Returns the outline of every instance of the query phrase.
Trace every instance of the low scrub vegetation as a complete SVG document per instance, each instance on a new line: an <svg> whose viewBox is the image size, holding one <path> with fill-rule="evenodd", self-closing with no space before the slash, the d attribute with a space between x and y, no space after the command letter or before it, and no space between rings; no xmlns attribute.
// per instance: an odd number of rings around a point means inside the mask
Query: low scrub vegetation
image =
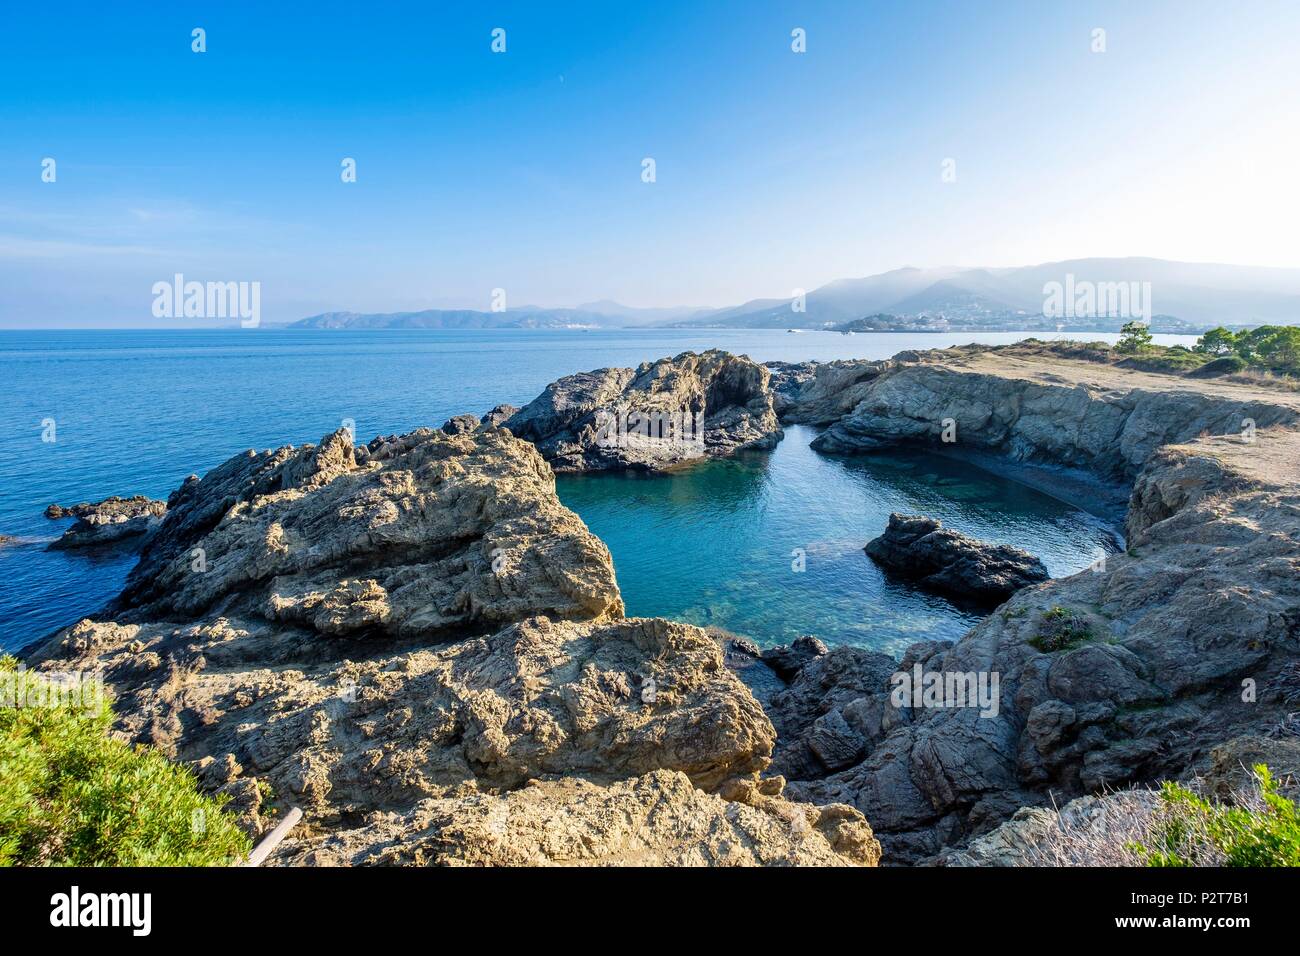
<svg viewBox="0 0 1300 956"><path fill-rule="evenodd" d="M99 694L89 707L84 700L61 700L41 676L19 669L13 657L0 658L0 782L0 865L103 866L227 865L244 858L250 843L217 801L199 793L193 775L155 751L126 744L108 735L113 717L106 698Z"/></svg>
<svg viewBox="0 0 1300 956"><path fill-rule="evenodd" d="M1080 645L1093 637L1092 631L1087 621L1074 610L1059 606L1054 606L1044 614L1035 637L1029 640L1029 644L1043 653L1050 653L1071 649Z"/></svg>
<svg viewBox="0 0 1300 956"><path fill-rule="evenodd" d="M1143 371L1207 378L1242 374L1289 379L1300 378L1300 327L1269 325L1235 332L1221 326L1206 332L1191 349L1180 345L1166 346L1155 344L1148 326L1135 320L1124 325L1120 338L1114 346L1098 343L1063 342L1047 344L1032 339L1022 343L1022 347L1042 346L1063 357L1110 362L1122 367Z"/></svg>
<svg viewBox="0 0 1300 956"><path fill-rule="evenodd" d="M1211 360L1234 359L1245 368L1256 369L1289 376L1300 376L1300 326L1265 326L1234 332L1221 327L1210 330L1198 340L1194 350Z"/></svg>
<svg viewBox="0 0 1300 956"><path fill-rule="evenodd" d="M1279 793L1278 783L1265 764L1256 764L1248 782L1234 790L1224 803L1202 795L1202 781L1193 781L1188 785L1168 782L1158 791L1143 789L1119 791L1069 805L1059 812L1036 810L1043 823L1029 831L1020 852L1023 865L1061 867L1101 866L1154 867L1229 866L1242 867L1300 866L1300 820L1296 804Z"/></svg>
<svg viewBox="0 0 1300 956"><path fill-rule="evenodd" d="M1222 866L1253 867L1300 866L1300 812L1295 803L1278 794L1278 786L1267 766L1258 763L1254 768L1255 786L1230 805L1212 802L1179 784L1168 781L1160 792L1162 804L1147 837L1133 843L1132 849L1146 865L1155 867Z"/></svg>

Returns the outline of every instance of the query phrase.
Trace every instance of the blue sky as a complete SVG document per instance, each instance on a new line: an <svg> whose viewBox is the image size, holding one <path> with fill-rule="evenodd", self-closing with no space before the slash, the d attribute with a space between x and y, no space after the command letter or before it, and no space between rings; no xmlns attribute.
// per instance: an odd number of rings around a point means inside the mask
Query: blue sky
<svg viewBox="0 0 1300 956"><path fill-rule="evenodd" d="M151 284L181 271L188 279L261 282L263 318L280 322L331 309L381 311L442 306L488 307L492 288L506 288L509 304L572 305L609 296L632 305L725 305L906 265L1015 265L1084 256L1131 255L1276 266L1300 266L1294 223L1300 215L1300 3L1262 0L1232 4L1193 2L473 4L313 3L294 13L274 3L6 4L0 24L0 326L150 326ZM356 159L358 182L340 182L342 158ZM207 30L207 53L191 52L192 28ZM806 29L807 53L792 53L790 31ZM506 29L506 54L490 52L493 28ZM657 182L641 182L642 158L655 158ZM41 182L43 158L57 160L57 182ZM1096 27L1106 29L1106 52L1090 51ZM955 160L956 182L942 182L942 162Z"/></svg>

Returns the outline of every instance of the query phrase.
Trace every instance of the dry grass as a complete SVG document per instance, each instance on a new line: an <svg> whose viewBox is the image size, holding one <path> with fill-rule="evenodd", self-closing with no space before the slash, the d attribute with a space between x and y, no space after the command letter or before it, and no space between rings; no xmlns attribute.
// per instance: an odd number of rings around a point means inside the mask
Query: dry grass
<svg viewBox="0 0 1300 956"><path fill-rule="evenodd" d="M1140 847L1162 846L1170 832L1178 832L1178 858L1193 866L1223 866L1229 859L1206 825L1206 818L1187 813L1180 804L1151 789L1132 789L1074 801L1057 811L1033 811L1033 824L1016 850L1016 865L1051 867L1141 867L1149 864ZM1259 777L1252 773L1248 782L1234 791L1228 804L1256 815L1269 812ZM1193 794L1202 795L1208 789L1199 778L1184 786Z"/></svg>

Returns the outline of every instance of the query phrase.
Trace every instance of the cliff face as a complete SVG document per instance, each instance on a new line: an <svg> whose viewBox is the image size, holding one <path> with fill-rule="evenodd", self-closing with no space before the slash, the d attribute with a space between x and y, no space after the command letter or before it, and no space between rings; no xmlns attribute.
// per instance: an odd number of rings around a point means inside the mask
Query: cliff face
<svg viewBox="0 0 1300 956"><path fill-rule="evenodd" d="M118 731L192 765L206 789L230 795L247 829L259 833L275 823L270 809L301 805L307 816L272 860L282 863L473 863L874 864L880 851L862 814L848 807L815 807L785 800L781 781L756 779L769 762L776 732L748 690L723 664L719 644L698 628L666 621L625 619L608 551L555 496L553 472L533 446L490 424L453 434L424 430L355 447L345 430L312 445L242 454L176 490L115 607L101 619L80 621L37 650L29 662L41 670L99 670L114 695Z"/></svg>
<svg viewBox="0 0 1300 956"><path fill-rule="evenodd" d="M699 355L689 352L631 369L604 369L568 376L553 383L538 397L503 423L517 436L533 442L558 472L626 469L656 471L670 469L695 460L726 455L746 448L771 448L782 434L774 409L769 370L742 356L711 350Z"/></svg>
<svg viewBox="0 0 1300 956"><path fill-rule="evenodd" d="M994 451L1012 458L1085 468L1105 476L1132 481L1160 446L1191 441L1203 434L1240 434L1248 419L1258 428L1295 424L1300 418L1295 408L1247 395L1237 398L1184 391L1154 391L1144 387L1091 389L1085 382L1056 384L937 365L902 363L877 376L859 393L853 409L814 440L814 447L825 452L854 454L893 444L942 442L945 427L950 428L951 444Z"/></svg>
<svg viewBox="0 0 1300 956"><path fill-rule="evenodd" d="M945 423L955 423L955 444L1045 463L1080 466L1134 483L1127 526L1130 548L1089 570L1019 592L955 644L916 645L899 670L919 664L926 673L999 675L997 715L971 707L894 707L883 683L862 692L859 668L834 664L840 649L819 660L815 679L797 678L781 701L777 763L796 776L788 791L804 799L851 802L871 819L891 861L919 860L987 831L1022 806L1035 806L1134 782L1181 776L1203 763L1214 746L1238 734L1266 736L1277 729L1300 692L1294 681L1300 654L1300 443L1296 395L1245 388L1189 389L1181 382L1059 363L1007 363L998 371L996 352L972 356L958 350L872 368L853 409L814 443L823 450L852 454L900 444L942 446ZM834 729L838 754L852 754L851 766L818 758L809 742Z"/></svg>

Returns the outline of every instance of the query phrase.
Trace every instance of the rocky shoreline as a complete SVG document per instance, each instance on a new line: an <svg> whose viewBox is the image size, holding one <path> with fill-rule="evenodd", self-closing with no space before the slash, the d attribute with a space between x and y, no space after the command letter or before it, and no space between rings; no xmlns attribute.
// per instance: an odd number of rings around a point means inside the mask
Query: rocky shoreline
<svg viewBox="0 0 1300 956"><path fill-rule="evenodd" d="M901 354L887 361L759 365L718 351L567 377L530 404L356 446L345 430L308 445L242 454L174 491L115 605L49 639L28 658L38 669L100 670L117 697L118 731L194 766L205 788L230 795L247 829L260 834L287 803L304 807L307 820L277 852L276 863L501 863L876 864L927 862L1010 862L1026 813L1115 788L1202 773L1229 745L1282 754L1300 647L1300 398L1293 392L1135 372L1012 346ZM815 641L760 653L680 623L625 617L608 550L554 497L555 470L660 469L776 443L782 422L826 426L813 447L837 455L895 447L959 448L1038 466L1066 467L1130 485L1126 551L1067 579L1018 581L1013 595L958 642L915 644L902 658ZM898 673L996 676L994 697L978 707L895 700ZM704 434L608 436L608 410L626 423L687 412ZM769 668L775 689L760 702L728 665Z"/></svg>
<svg viewBox="0 0 1300 956"><path fill-rule="evenodd" d="M626 619L608 551L555 496L553 471L533 446L487 423L471 431L423 430L354 447L346 429L311 445L245 453L176 489L115 606L56 635L28 658L38 670L100 671L115 697L118 733L193 766L204 788L227 796L248 832L260 836L288 804L302 807L306 818L273 858L281 864L439 863L872 865L880 850L863 815L850 807L789 801L779 778L764 776L776 734L756 699L725 666L719 643L699 628L660 619Z"/></svg>

